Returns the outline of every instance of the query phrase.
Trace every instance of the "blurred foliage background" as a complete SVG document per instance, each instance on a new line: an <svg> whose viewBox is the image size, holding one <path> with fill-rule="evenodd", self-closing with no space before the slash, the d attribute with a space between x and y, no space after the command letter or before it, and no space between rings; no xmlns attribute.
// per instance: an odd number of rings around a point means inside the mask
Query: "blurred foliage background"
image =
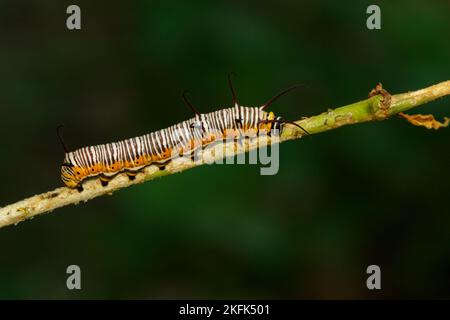
<svg viewBox="0 0 450 320"><path fill-rule="evenodd" d="M258 165L205 166L124 190L86 203L60 209L52 214L0 230L0 298L434 298L450 298L450 214L448 204L450 173L450 130L430 131L412 126L399 118L388 121L348 127L281 145L280 172L274 176L260 176ZM205 113L231 104L231 96L226 84L226 73L235 72L238 95L243 105L258 105L292 83L305 83L307 87L281 99L271 109L292 120L363 99L379 80L392 94L418 89L450 78L450 3L446 1L201 1L4 1L0 1L0 165L1 169L0 206L60 186L59 169L63 155L54 130L60 124L65 125L65 139L71 148L114 141L159 129L192 116L179 95L186 88L197 107ZM82 30L69 32L66 27L66 7L72 3L82 7ZM382 9L382 30L369 31L366 27L366 7L376 2ZM74 263L82 268L82 291L66 290L66 267ZM382 269L382 290L375 292L366 289L366 268L375 263ZM443 99L413 111L449 116L450 99Z"/></svg>

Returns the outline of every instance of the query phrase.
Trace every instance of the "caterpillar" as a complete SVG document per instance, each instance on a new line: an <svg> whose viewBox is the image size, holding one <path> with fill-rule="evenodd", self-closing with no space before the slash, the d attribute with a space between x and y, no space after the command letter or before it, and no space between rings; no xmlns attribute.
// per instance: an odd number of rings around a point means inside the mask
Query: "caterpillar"
<svg viewBox="0 0 450 320"><path fill-rule="evenodd" d="M69 151L63 141L58 127L58 136L65 151L65 155L61 170L61 179L66 186L73 189L83 190L82 184L87 178L98 177L105 187L114 176L120 173L125 172L131 180L144 168L150 165L156 165L162 170L176 156L181 155L187 151L192 154L197 148L201 148L231 136L235 138L246 136L250 131L257 135L261 132L270 133L272 129L280 135L285 124L291 124L299 127L305 134L309 133L299 125L265 110L277 99L291 90L300 86L293 86L281 92L259 107L246 107L239 104L229 75L228 81L233 97L233 107L227 108L204 114L199 113L187 98L186 93L181 96L195 114L195 117L163 129L144 135L116 142L80 148L74 151Z"/></svg>

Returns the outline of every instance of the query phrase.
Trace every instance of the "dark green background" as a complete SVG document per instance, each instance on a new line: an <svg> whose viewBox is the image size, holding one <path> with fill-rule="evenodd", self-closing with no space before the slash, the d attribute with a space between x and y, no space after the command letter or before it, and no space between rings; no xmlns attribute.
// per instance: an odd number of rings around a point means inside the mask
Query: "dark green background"
<svg viewBox="0 0 450 320"><path fill-rule="evenodd" d="M260 176L258 165L206 166L127 189L83 204L62 208L49 215L0 230L0 298L446 298L450 297L450 266L449 153L450 130L428 131L396 118L389 121L347 127L281 145L280 172L274 176ZM231 104L225 75L236 72L235 84L242 104L252 106L261 104L279 90L297 82L306 83L306 87L283 98L271 110L293 120L365 98L379 80L392 94L418 89L450 78L450 5L448 1L192 1L0 1L0 165L1 171L0 206L60 186L59 169L63 156L54 128L64 123L66 143L73 148L118 140L146 133L192 117L180 98L180 91L189 88L192 101L205 113ZM74 2L82 9L82 31L68 31L65 25L66 7ZM67 291L65 267L74 263L82 268L82 291ZM372 31L366 29L366 6L375 3L382 7L382 30ZM366 268L373 263L382 268L382 290L377 292L366 290ZM440 117L450 114L450 99L443 99L413 112L432 113Z"/></svg>

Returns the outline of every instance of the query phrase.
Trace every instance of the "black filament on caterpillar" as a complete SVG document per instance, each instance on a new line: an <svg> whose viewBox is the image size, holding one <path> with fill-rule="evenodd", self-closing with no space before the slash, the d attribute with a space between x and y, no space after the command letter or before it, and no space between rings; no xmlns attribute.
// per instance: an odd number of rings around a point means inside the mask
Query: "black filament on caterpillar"
<svg viewBox="0 0 450 320"><path fill-rule="evenodd" d="M283 95L299 86L293 86L279 93L259 107L246 107L239 105L230 76L228 76L228 81L233 97L233 107L219 110L205 114L200 114L187 98L186 93L182 94L183 99L193 112L195 117L161 130L133 138L111 143L81 148L74 151L69 151L61 136L61 125L57 129L57 133L65 153L64 161L61 167L61 179L68 188L76 188L82 192L82 182L89 178L98 177L104 187L119 173L125 172L131 181L144 168L151 165L156 165L160 170L164 170L166 165L172 160L173 156L183 154L186 149L192 154L198 148L203 148L212 143L223 141L230 136L234 136L235 140L246 136L246 132L251 131L259 135L260 130L270 134L272 128L281 134L284 124L290 124L298 126L305 134L309 133L299 125L293 122L285 120L279 116L275 116L273 112L265 111L272 103Z"/></svg>

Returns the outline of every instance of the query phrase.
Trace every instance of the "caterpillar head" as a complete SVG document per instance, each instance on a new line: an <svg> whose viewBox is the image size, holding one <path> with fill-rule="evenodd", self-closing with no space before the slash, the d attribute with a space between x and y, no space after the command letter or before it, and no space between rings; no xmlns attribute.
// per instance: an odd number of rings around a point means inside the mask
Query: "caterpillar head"
<svg viewBox="0 0 450 320"><path fill-rule="evenodd" d="M285 122L285 120L283 117L279 116L274 116L276 115L272 112L270 112L269 111L267 121L268 119L267 126L269 127L265 128L270 131L270 130L274 130L277 132L275 133L280 133Z"/></svg>
<svg viewBox="0 0 450 320"><path fill-rule="evenodd" d="M274 130L278 132L280 132L282 131L282 127L286 121L285 120L283 117L279 116L278 115L275 119L275 121L273 123L272 130Z"/></svg>
<svg viewBox="0 0 450 320"><path fill-rule="evenodd" d="M262 130L269 132L273 128L275 123L274 122L276 118L276 117L274 113L270 111L270 112L263 111L261 110L262 111L262 115L260 119L261 119L259 123L259 129Z"/></svg>
<svg viewBox="0 0 450 320"><path fill-rule="evenodd" d="M264 113L264 117L259 122L259 128L263 130L268 130L266 131L275 130L275 134L280 134L285 124L290 124L295 126L302 130L305 134L309 134L305 129L298 124L292 121L287 120L280 116L276 116L271 112L269 113Z"/></svg>

